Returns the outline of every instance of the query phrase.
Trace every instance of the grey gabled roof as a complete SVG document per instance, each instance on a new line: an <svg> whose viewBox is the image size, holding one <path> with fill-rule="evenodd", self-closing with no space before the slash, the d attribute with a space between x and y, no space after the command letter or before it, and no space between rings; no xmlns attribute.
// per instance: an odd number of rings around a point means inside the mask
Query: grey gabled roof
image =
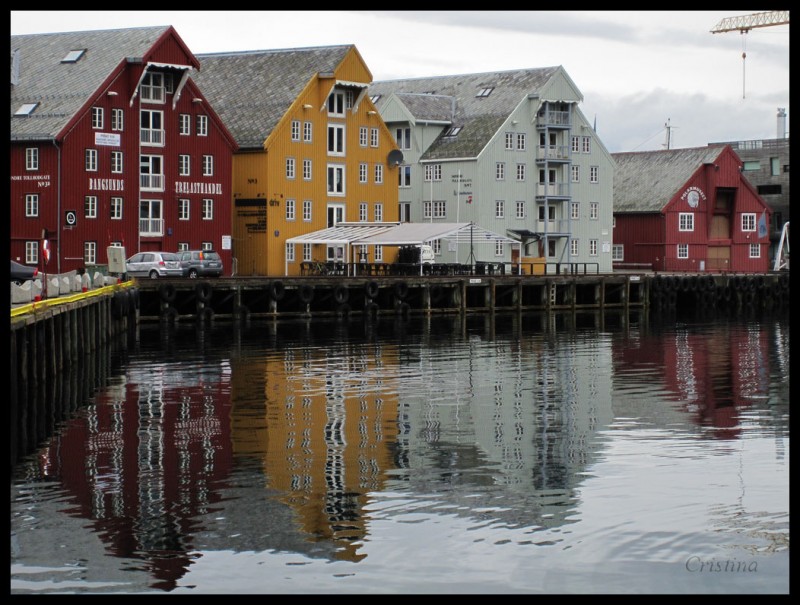
<svg viewBox="0 0 800 605"><path fill-rule="evenodd" d="M725 147L700 147L655 151L615 153L611 154L615 164L614 178L613 182L614 212L660 212L678 191L690 178L696 170L706 163L714 163Z"/></svg>
<svg viewBox="0 0 800 605"><path fill-rule="evenodd" d="M192 75L194 80L234 137L240 148L262 148L268 136L311 80L318 74L332 75L349 52L353 49L353 45L204 54L195 55L201 64L200 72Z"/></svg>
<svg viewBox="0 0 800 605"><path fill-rule="evenodd" d="M460 126L463 130L455 137L440 137L427 150L421 159L428 160L477 157L504 122L528 95L538 95L561 67L546 67L530 69L373 82L369 89L370 96L381 95L377 104L379 110L392 92L400 100L418 121L449 121L452 126ZM492 88L492 93L485 97L476 96L483 88Z"/></svg>
<svg viewBox="0 0 800 605"><path fill-rule="evenodd" d="M11 140L30 140L51 139L56 137L117 67L127 59L142 59L170 26L44 34L14 35L10 36L11 66ZM34 112L28 117L15 117L14 113L25 103L39 103ZM87 51L75 63L61 63L68 53L79 48Z"/></svg>

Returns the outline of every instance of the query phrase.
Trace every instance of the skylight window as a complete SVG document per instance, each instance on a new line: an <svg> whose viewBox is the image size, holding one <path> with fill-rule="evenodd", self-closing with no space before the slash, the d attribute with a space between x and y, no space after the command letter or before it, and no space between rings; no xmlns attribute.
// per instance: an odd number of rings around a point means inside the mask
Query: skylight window
<svg viewBox="0 0 800 605"><path fill-rule="evenodd" d="M377 102L381 97L383 95L378 94L370 97L371 100L373 104L377 103Z"/></svg>
<svg viewBox="0 0 800 605"><path fill-rule="evenodd" d="M18 108L14 115L17 116L27 116L31 115L38 105L38 103L25 103Z"/></svg>
<svg viewBox="0 0 800 605"><path fill-rule="evenodd" d="M453 137L458 135L462 128L462 127L458 126L456 127L452 127L447 130L444 134L445 137Z"/></svg>
<svg viewBox="0 0 800 605"><path fill-rule="evenodd" d="M482 88L477 94L476 97L487 97L492 93L493 89L493 87Z"/></svg>
<svg viewBox="0 0 800 605"><path fill-rule="evenodd" d="M78 61L82 56L85 52L86 49L78 49L76 50L72 50L62 59L61 63L74 63Z"/></svg>

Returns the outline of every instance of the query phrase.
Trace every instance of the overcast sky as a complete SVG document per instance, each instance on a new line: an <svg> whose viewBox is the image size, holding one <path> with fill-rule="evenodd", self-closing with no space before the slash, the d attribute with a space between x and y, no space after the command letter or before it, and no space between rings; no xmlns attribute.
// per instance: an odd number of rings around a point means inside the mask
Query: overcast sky
<svg viewBox="0 0 800 605"><path fill-rule="evenodd" d="M172 25L194 54L229 51L294 48L354 43L375 80L501 71L562 65L583 95L582 110L590 121L596 121L598 135L610 152L665 149L669 123L672 148L705 146L710 142L779 138L777 112L782 107L789 115L789 25L756 28L743 35L739 31L711 34L711 30L724 18L755 14L760 10L717 11L299 11L10 11L10 34L24 34Z"/></svg>

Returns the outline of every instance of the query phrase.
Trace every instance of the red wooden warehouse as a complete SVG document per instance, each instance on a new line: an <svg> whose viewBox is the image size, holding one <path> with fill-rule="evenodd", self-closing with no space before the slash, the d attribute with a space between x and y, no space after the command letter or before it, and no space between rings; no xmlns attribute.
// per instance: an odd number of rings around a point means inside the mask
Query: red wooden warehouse
<svg viewBox="0 0 800 605"><path fill-rule="evenodd" d="M741 172L742 162L733 149L727 146L611 154L615 162L614 193L613 265L616 270L630 267L649 268L658 271L764 273L770 269L768 227L772 211Z"/></svg>
<svg viewBox="0 0 800 605"><path fill-rule="evenodd" d="M10 257L54 274L106 264L108 245L124 246L126 257L142 250L216 249L222 255L228 275L231 270L231 169L235 142L190 76L200 65L171 26L113 30L12 36Z"/></svg>

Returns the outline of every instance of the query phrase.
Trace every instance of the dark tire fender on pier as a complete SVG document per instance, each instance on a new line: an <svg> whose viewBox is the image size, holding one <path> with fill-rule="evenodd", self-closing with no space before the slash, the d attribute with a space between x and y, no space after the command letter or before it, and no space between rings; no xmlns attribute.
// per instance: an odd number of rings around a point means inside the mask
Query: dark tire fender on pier
<svg viewBox="0 0 800 605"><path fill-rule="evenodd" d="M159 288L159 292L161 300L168 303L174 302L176 295L176 290L174 284L162 284Z"/></svg>
<svg viewBox="0 0 800 605"><path fill-rule="evenodd" d="M340 305L347 302L349 298L349 291L347 287L340 285L335 288L333 293L335 302Z"/></svg>
<svg viewBox="0 0 800 605"><path fill-rule="evenodd" d="M210 302L213 294L213 287L208 283L198 283L195 288L195 292L197 297L200 301L205 303Z"/></svg>
<svg viewBox="0 0 800 605"><path fill-rule="evenodd" d="M277 280L270 283L270 294L271 298L275 301L279 301L283 299L285 295L285 287L282 281Z"/></svg>
<svg viewBox="0 0 800 605"><path fill-rule="evenodd" d="M298 296L300 300L304 303L308 304L313 300L314 294L314 289L312 285L304 284L299 288L298 292Z"/></svg>
<svg viewBox="0 0 800 605"><path fill-rule="evenodd" d="M407 283L403 281L400 281L395 284L394 289L395 296L400 299L404 299L407 296L409 287Z"/></svg>
<svg viewBox="0 0 800 605"><path fill-rule="evenodd" d="M365 294L369 299L373 299L377 297L379 292L379 284L375 281L370 281L365 284Z"/></svg>

